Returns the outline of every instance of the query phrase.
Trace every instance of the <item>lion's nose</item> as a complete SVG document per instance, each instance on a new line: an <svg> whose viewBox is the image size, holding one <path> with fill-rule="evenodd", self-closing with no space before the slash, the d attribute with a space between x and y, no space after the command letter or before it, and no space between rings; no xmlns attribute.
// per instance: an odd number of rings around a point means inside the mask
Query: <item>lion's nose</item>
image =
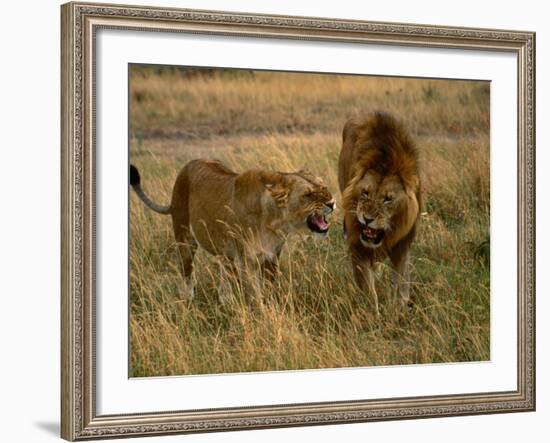
<svg viewBox="0 0 550 443"><path fill-rule="evenodd" d="M365 225L367 225L367 226L375 220L371 218L364 218L363 220Z"/></svg>

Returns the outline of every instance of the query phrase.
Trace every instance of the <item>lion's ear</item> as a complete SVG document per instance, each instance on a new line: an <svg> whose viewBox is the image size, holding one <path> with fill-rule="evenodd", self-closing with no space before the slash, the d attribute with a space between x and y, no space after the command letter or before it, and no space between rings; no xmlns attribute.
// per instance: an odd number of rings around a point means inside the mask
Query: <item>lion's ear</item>
<svg viewBox="0 0 550 443"><path fill-rule="evenodd" d="M275 201L278 207L284 207L288 203L289 193L289 188L284 182L280 181L275 183L266 183L265 187L271 196Z"/></svg>
<svg viewBox="0 0 550 443"><path fill-rule="evenodd" d="M414 193L418 192L420 185L420 180L418 176L417 175L413 175L411 176L405 180L407 187L413 191Z"/></svg>

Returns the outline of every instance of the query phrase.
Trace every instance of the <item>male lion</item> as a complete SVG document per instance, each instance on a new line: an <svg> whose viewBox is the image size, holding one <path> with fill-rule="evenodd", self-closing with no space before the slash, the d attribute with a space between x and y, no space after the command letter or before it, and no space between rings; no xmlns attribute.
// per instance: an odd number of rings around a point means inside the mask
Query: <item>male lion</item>
<svg viewBox="0 0 550 443"><path fill-rule="evenodd" d="M177 178L173 189L171 205L161 206L153 202L141 188L139 171L134 166L130 165L130 184L144 203L158 213L172 215L173 228L181 259L181 272L192 290L191 278L194 255L198 245L214 255L222 256L231 271L236 272L238 268L258 271L269 279L273 279L276 274L278 258L287 236L296 232L311 232L322 235L327 234L330 225L325 217L335 209L334 199L321 180L303 171L288 173L252 170L237 174L218 161L202 160L193 160L182 169Z"/></svg>
<svg viewBox="0 0 550 443"><path fill-rule="evenodd" d="M349 247L355 280L362 291L369 291L374 298L376 311L378 315L378 298L375 286L374 264L389 257L394 271L394 297L399 294L405 303L409 303L410 298L409 279L409 250L415 235L421 201L420 185L417 149L402 126L390 115L378 112L361 121L350 120L345 124L343 132L343 143L339 158L338 174L339 186L342 196L344 212L344 230Z"/></svg>

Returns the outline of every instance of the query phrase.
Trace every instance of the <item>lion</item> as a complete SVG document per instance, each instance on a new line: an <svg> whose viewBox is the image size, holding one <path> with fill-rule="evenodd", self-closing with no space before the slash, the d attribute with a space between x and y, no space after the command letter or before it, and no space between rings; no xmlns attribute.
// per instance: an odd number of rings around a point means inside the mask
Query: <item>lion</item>
<svg viewBox="0 0 550 443"><path fill-rule="evenodd" d="M177 177L173 189L170 206L162 206L153 202L143 191L139 172L135 166L130 165L130 184L140 198L149 208L158 213L171 215L174 233L181 260L181 272L192 293L193 287L191 279L194 255L199 245L212 255L221 256L228 269L235 274L240 269L252 269L259 278L273 280L277 273L279 256L287 237L295 233L313 233L320 236L326 236L330 226L327 216L335 210L335 201L322 180L303 170L289 173L260 170L249 170L239 174L231 170L219 161L196 159L186 164Z"/></svg>
<svg viewBox="0 0 550 443"><path fill-rule="evenodd" d="M343 142L338 165L338 179L344 214L344 234L347 241L355 279L360 289L371 294L374 299L376 312L379 313L374 270L375 264L389 258L393 271L393 294L410 307L410 248L416 233L421 204L421 185L419 171L418 153L415 145L402 125L387 113L376 112L361 120L349 120L343 128Z"/></svg>

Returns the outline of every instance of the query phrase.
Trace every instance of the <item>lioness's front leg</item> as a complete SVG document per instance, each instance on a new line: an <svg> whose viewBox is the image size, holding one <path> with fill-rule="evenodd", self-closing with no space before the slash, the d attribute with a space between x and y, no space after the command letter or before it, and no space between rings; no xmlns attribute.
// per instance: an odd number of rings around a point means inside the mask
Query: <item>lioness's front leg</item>
<svg viewBox="0 0 550 443"><path fill-rule="evenodd" d="M218 296L222 305L228 304L235 301L234 286L238 284L240 279L238 269L233 260L226 257L221 257L218 263L220 279L218 290Z"/></svg>
<svg viewBox="0 0 550 443"><path fill-rule="evenodd" d="M262 263L261 272L262 278L272 283L275 281L278 270L278 260L276 257L275 259L267 260Z"/></svg>
<svg viewBox="0 0 550 443"><path fill-rule="evenodd" d="M368 259L352 255L352 263L355 279L357 284L362 291L370 294L373 298L375 306L376 315L379 316L379 305L377 292L376 292L374 264Z"/></svg>
<svg viewBox="0 0 550 443"><path fill-rule="evenodd" d="M266 280L271 283L275 282L277 275L279 267L279 258L282 248L282 244L275 248L274 249L274 253L269 256L264 258L261 267L261 274L262 280Z"/></svg>
<svg viewBox="0 0 550 443"><path fill-rule="evenodd" d="M261 294L260 275L260 271L258 262L253 260L248 260L241 258L234 261L227 257L220 259L220 280L219 293L220 301L224 304L237 300L235 291L241 292L245 300L249 302L254 300L258 294Z"/></svg>

